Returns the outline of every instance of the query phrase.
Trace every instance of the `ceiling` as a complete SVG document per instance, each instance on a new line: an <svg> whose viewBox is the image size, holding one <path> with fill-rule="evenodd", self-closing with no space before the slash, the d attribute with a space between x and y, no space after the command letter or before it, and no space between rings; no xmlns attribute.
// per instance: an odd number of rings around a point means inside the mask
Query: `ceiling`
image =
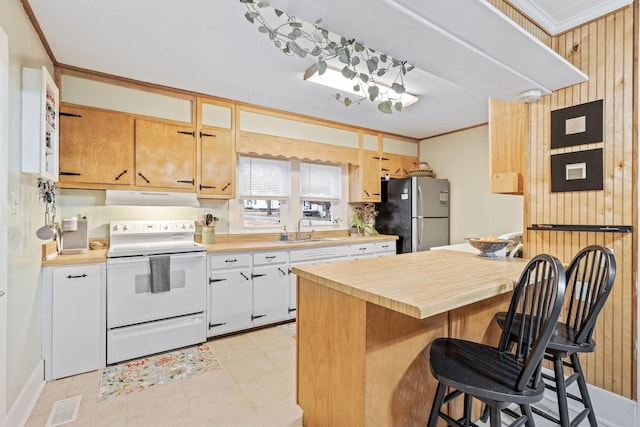
<svg viewBox="0 0 640 427"><path fill-rule="evenodd" d="M120 0L98 1L68 0L29 0L29 4L57 63L161 85L416 138L423 138L487 122L487 98L491 96L507 101L528 90L537 89L544 94L586 80L586 76L512 22L484 0L459 0L455 2L429 0L270 0L273 6L308 22L322 18L324 27L334 33L353 38L370 47L417 66L404 78L407 91L419 96L420 100L400 113L386 115L378 112L374 103L366 102L347 108L333 98L335 91L303 80L303 73L315 61L311 58L288 57L275 48L266 36L244 18L245 6L237 0ZM558 2L538 0L537 7L551 9ZM594 2L573 0L572 14L580 11L580 5Z"/></svg>
<svg viewBox="0 0 640 427"><path fill-rule="evenodd" d="M533 20L550 34L555 35L602 16L632 3L634 0L565 0L561 1L555 0L509 0L513 5Z"/></svg>

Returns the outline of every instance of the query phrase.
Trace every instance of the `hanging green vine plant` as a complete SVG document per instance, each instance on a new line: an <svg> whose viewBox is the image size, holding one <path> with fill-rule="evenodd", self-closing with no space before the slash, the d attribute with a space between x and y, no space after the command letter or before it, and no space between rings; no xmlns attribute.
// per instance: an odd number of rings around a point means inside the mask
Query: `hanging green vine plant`
<svg viewBox="0 0 640 427"><path fill-rule="evenodd" d="M258 25L258 31L267 34L273 45L287 55L304 58L308 55L315 57L318 75L324 74L328 68L328 62L336 59L342 64L341 75L352 82L354 91L359 93L355 99L336 93L335 98L347 107L353 104L359 104L366 99L378 103L377 107L380 112L391 114L393 110L402 111L403 105L400 98L405 91L404 76L415 68L405 61L401 61L367 47L353 39L342 37L337 41L330 40L330 32L321 26L322 20L318 20L313 24L307 24L277 9L270 8L268 1L240 0L247 8L245 16L250 23ZM380 85L375 79L396 72L390 88ZM261 12L271 10L277 23L271 24Z"/></svg>

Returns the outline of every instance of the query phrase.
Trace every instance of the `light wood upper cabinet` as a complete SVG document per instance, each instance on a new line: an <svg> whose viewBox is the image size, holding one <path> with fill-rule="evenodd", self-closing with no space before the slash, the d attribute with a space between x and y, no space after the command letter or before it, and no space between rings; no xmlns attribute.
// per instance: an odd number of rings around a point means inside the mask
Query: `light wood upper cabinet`
<svg viewBox="0 0 640 427"><path fill-rule="evenodd" d="M409 170L413 167L414 163L418 162L418 157L408 156L390 153L383 153L381 160L381 177L384 177L387 172L391 178L404 178L409 176Z"/></svg>
<svg viewBox="0 0 640 427"><path fill-rule="evenodd" d="M128 114L93 109L89 107L76 107L62 104L60 111L60 183L132 185L134 181L134 119Z"/></svg>
<svg viewBox="0 0 640 427"><path fill-rule="evenodd" d="M232 199L235 195L236 150L234 129L235 115L235 105L213 100L203 97L199 97L197 106L198 146L198 167L197 186L198 198L205 198Z"/></svg>
<svg viewBox="0 0 640 427"><path fill-rule="evenodd" d="M380 181L381 171L381 162L379 152L371 150L362 150L362 155L360 165L354 165L350 164L350 202L380 202L381 198L381 185Z"/></svg>
<svg viewBox="0 0 640 427"><path fill-rule="evenodd" d="M176 125L167 123L142 120L136 120L135 130L136 140L135 150L136 162L136 186L195 190L196 160L196 139L193 127Z"/></svg>
<svg viewBox="0 0 640 427"><path fill-rule="evenodd" d="M222 196L225 198L232 198L234 193L235 171L235 152L232 134L230 130L203 127L200 133L201 154L200 169L200 178L198 188L198 193L202 195L209 195Z"/></svg>
<svg viewBox="0 0 640 427"><path fill-rule="evenodd" d="M527 140L527 130L529 105L522 102L515 102L507 103L489 98L489 139L490 157L489 161L490 177L490 189L492 193L523 194L524 159Z"/></svg>

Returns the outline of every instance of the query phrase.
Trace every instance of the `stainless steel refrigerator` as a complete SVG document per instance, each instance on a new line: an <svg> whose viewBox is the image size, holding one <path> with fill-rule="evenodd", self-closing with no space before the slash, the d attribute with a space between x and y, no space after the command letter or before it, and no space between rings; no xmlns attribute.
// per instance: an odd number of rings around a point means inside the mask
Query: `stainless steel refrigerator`
<svg viewBox="0 0 640 427"><path fill-rule="evenodd" d="M383 234L398 235L397 248L397 253L414 252L428 250L433 246L449 245L449 182L445 179L415 177L398 179L382 180L381 185L381 203L376 204L377 216L375 222L375 229Z"/></svg>

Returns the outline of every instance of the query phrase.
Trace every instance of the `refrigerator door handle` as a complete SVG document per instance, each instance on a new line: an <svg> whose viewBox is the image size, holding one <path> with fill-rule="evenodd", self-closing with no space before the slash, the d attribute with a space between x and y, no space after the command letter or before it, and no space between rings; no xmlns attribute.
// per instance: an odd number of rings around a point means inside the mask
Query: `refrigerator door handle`
<svg viewBox="0 0 640 427"><path fill-rule="evenodd" d="M418 207L417 217L422 217L423 215L423 203L421 187L419 184L417 187Z"/></svg>
<svg viewBox="0 0 640 427"><path fill-rule="evenodd" d="M419 219L420 223L420 232L418 235L418 241L417 250L420 251L422 250L422 246L421 237L423 236L424 228L424 218L420 217Z"/></svg>

